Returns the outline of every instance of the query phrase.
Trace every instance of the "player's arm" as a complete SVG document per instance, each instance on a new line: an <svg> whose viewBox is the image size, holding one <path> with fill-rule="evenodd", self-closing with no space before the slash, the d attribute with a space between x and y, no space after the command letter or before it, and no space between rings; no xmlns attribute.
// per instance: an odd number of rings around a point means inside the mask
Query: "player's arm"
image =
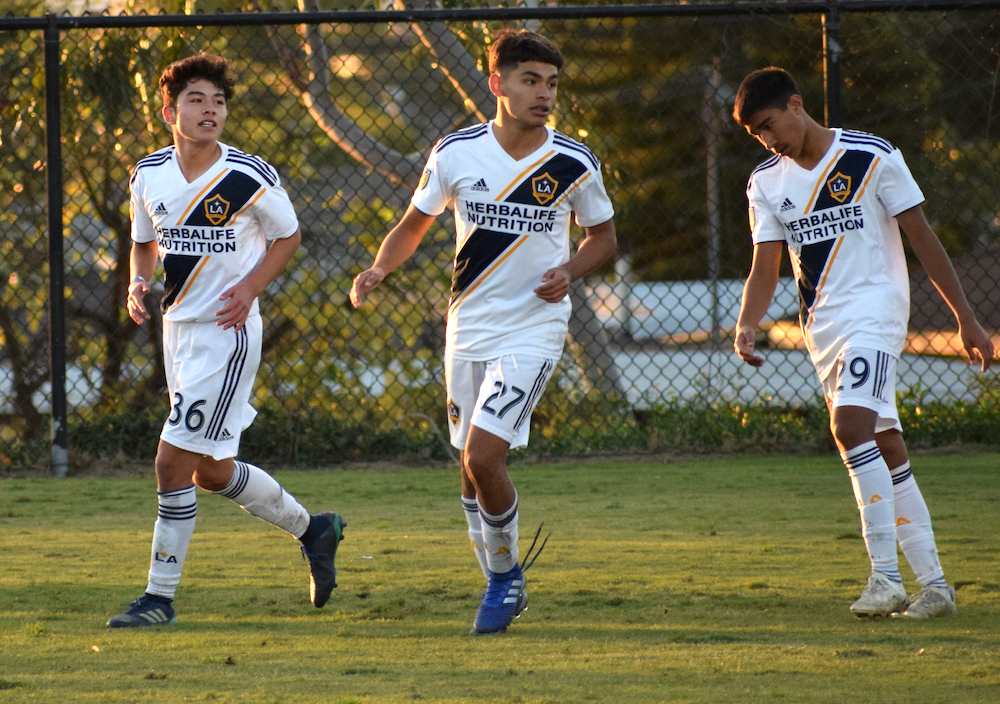
<svg viewBox="0 0 1000 704"><path fill-rule="evenodd" d="M350 301L355 308L360 307L366 295L383 281L386 276L405 262L416 250L435 217L424 213L411 204L401 219L385 238L381 244L373 265L355 277L350 293Z"/></svg>
<svg viewBox="0 0 1000 704"><path fill-rule="evenodd" d="M130 253L130 282L127 295L127 310L130 317L133 321L140 325L150 319L150 315L145 306L144 299L151 289L150 281L154 274L158 258L158 246L156 241L142 243L133 241Z"/></svg>
<svg viewBox="0 0 1000 704"><path fill-rule="evenodd" d="M595 269L615 253L617 249L616 230L612 219L595 226L584 228L585 236L573 257L563 265L547 270L542 277L542 284L534 290L535 294L547 302L554 303L561 301L567 294L570 284Z"/></svg>
<svg viewBox="0 0 1000 704"><path fill-rule="evenodd" d="M903 212L896 216L897 222L905 233L914 252L933 283L955 315L959 326L960 338L971 363L980 362L981 370L985 372L991 365L995 352L992 342L977 320L951 262L939 239L926 220L922 208L918 205Z"/></svg>
<svg viewBox="0 0 1000 704"><path fill-rule="evenodd" d="M784 241L766 241L755 245L751 270L743 290L741 307L736 327L735 352L745 362L755 367L760 367L764 363L764 358L754 353L756 331L773 298L779 278L781 258Z"/></svg>
<svg viewBox="0 0 1000 704"><path fill-rule="evenodd" d="M237 331L244 326L254 301L260 294L286 266L294 255L301 242L301 232L298 230L290 237L274 240L269 247L262 262L256 269L234 286L228 289L218 299L225 302L223 308L216 312L217 324L225 329L233 328Z"/></svg>

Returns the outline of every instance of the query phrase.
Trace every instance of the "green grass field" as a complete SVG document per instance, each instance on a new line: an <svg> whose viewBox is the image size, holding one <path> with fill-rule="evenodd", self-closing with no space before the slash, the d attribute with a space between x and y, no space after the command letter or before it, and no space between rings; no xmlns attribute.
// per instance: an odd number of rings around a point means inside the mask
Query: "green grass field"
<svg viewBox="0 0 1000 704"><path fill-rule="evenodd" d="M913 467L930 505L946 575L958 587L959 616L927 622L857 622L847 609L866 581L868 567L849 481L837 458L744 458L654 462L645 458L513 467L521 498L522 551L541 520L554 535L528 576L531 605L505 636L467 636L483 583L467 541L454 468L277 473L284 485L312 510L337 509L350 522L338 558L340 588L322 611L307 603L307 569L293 540L220 498L200 493L198 525L176 604L180 625L134 632L108 631L103 623L143 590L156 507L151 477L0 480L0 702L211 702L375 704L402 702L730 703L787 702L946 704L1000 701L1000 454L917 455Z"/></svg>

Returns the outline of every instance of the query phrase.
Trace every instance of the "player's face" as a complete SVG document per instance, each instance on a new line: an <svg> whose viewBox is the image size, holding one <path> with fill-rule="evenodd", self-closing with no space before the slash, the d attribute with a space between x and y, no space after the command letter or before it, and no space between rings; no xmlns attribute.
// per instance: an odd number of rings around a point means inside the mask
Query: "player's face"
<svg viewBox="0 0 1000 704"><path fill-rule="evenodd" d="M558 76L558 68L553 65L535 61L519 62L518 67L498 76L491 76L491 88L500 100L502 110L518 121L533 127L545 125L554 107L557 92Z"/></svg>
<svg viewBox="0 0 1000 704"><path fill-rule="evenodd" d="M806 135L806 124L803 118L801 98L796 95L789 99L788 104L784 110L777 108L768 108L755 113L750 118L745 126L748 133L756 139L771 152L794 159L801 155Z"/></svg>
<svg viewBox="0 0 1000 704"><path fill-rule="evenodd" d="M177 137L195 143L214 143L220 138L227 116L227 106L225 96L221 89L207 79L198 79L190 82L181 92L174 106L166 106L163 110L164 119L173 127Z"/></svg>

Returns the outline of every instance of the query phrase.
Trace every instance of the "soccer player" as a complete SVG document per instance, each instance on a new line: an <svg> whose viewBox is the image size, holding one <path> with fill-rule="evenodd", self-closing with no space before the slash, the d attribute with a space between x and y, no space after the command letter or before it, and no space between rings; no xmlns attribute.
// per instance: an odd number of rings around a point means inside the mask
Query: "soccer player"
<svg viewBox="0 0 1000 704"><path fill-rule="evenodd" d="M354 307L414 252L434 219L450 206L454 210L457 238L447 329L445 361L446 389L451 443L460 450L462 499L472 541L489 584L474 619L474 633L503 632L528 603L518 549L518 496L505 467L509 449L527 446L530 416L562 353L572 306L567 296L569 285L605 261L617 249L612 205L604 188L599 162L588 148L545 125L553 112L563 55L549 41L532 31L505 29L498 33L489 51L489 88L497 100L496 119L446 136L433 149L408 210L382 242L373 265L355 278L350 294ZM570 254L569 232L571 212L586 234L574 255Z"/></svg>
<svg viewBox="0 0 1000 704"><path fill-rule="evenodd" d="M160 78L163 120L172 127L173 144L138 161L130 179L132 232L131 273L127 302L130 317L140 325L151 318L144 304L159 256L163 261L165 288L163 300L163 350L171 410L162 430L155 462L158 490L158 516L154 528L147 591L107 624L114 628L176 623L172 602L195 525L196 486L232 500L252 514L299 538L310 567L310 597L315 607L323 607L336 583L334 557L346 524L336 512L311 515L267 473L252 464L236 460L241 433L257 415L249 401L261 355L262 327L257 296L285 268L301 242L296 214L273 166L218 141L224 128L235 79L225 59L201 53L169 65Z"/></svg>
<svg viewBox="0 0 1000 704"><path fill-rule="evenodd" d="M747 188L754 253L737 324L735 351L746 363L758 368L765 360L755 352L755 330L766 311L778 281L782 247L787 245L800 296L800 325L831 414L831 430L851 479L873 572L865 589L849 610L859 618L900 617L929 618L955 613L954 590L946 582L938 556L928 510L912 473L895 402L895 366L904 345L909 314L908 274L899 230L904 230L912 249L958 320L961 339L968 357L986 372L995 353L990 339L978 323L948 257L920 208L925 198L910 173L899 150L881 138L863 132L824 128L809 116L792 76L774 66L748 74L738 89L733 117L773 155L752 172ZM922 588L908 598L898 568L897 539Z"/></svg>

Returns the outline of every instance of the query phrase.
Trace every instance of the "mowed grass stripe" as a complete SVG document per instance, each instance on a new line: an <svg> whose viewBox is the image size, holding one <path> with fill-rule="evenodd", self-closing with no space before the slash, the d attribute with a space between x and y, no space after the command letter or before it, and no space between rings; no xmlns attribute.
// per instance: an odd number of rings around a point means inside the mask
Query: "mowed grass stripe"
<svg viewBox="0 0 1000 704"><path fill-rule="evenodd" d="M397 702L770 702L975 703L1000 701L1000 563L997 548L1000 456L929 454L913 458L914 471L929 503L947 576L958 587L959 616L930 622L856 622L846 609L864 586L868 568L848 477L836 458L743 458L659 462L631 459L514 467L512 473L520 493L522 550L541 521L554 536L529 576L530 607L504 637L466 636L484 584L466 540L456 471L450 468L277 473L284 486L312 510L340 510L350 523L338 559L340 587L322 611L308 604L307 570L294 541L225 500L200 492L198 524L176 606L180 625L134 632L109 631L103 625L144 587L156 503L152 478L7 479L0 486L0 701L384 703Z"/></svg>

